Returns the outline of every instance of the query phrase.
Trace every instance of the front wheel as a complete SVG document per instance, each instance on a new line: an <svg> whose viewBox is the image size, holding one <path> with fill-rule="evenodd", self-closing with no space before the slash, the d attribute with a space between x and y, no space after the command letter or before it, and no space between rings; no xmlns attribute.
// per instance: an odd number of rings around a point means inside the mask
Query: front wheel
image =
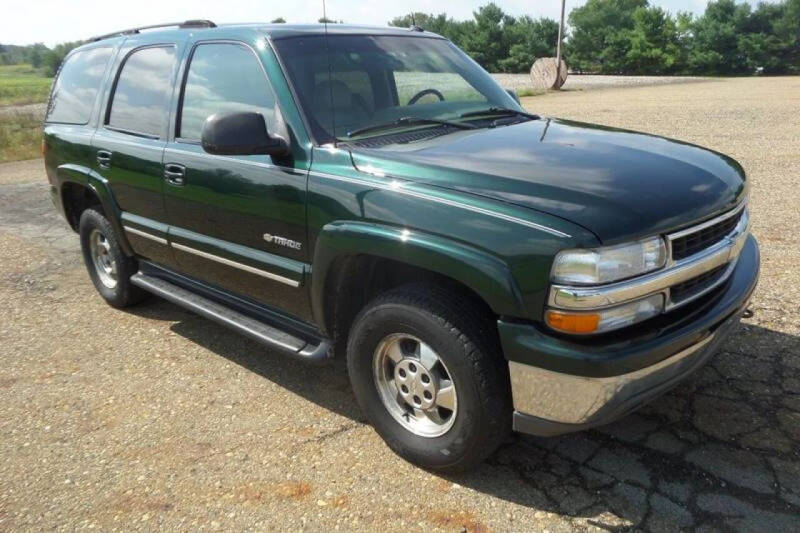
<svg viewBox="0 0 800 533"><path fill-rule="evenodd" d="M392 449L407 460L429 469L441 471L460 471L472 468L493 452L509 434L511 423L510 387L506 363L500 354L494 322L480 307L457 293L434 286L418 284L401 287L380 296L360 313L351 329L347 353L349 374L358 403L373 426Z"/></svg>

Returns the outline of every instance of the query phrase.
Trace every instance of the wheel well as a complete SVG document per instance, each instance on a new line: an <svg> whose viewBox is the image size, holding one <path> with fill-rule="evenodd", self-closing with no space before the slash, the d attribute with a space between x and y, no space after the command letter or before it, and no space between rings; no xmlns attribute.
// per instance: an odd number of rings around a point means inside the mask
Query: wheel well
<svg viewBox="0 0 800 533"><path fill-rule="evenodd" d="M95 206L100 207L102 212L102 205L98 197L91 188L75 183L65 183L62 188L61 194L65 215L69 223L73 230L78 231L78 227L81 215L85 209Z"/></svg>
<svg viewBox="0 0 800 533"><path fill-rule="evenodd" d="M497 316L480 296L463 283L438 273L389 259L367 255L353 255L339 258L332 264L326 280L324 298L324 319L326 331L333 337L335 352L344 353L350 328L357 314L372 300L380 294L394 288L411 283L424 282L447 288L471 301L485 312L486 316Z"/></svg>

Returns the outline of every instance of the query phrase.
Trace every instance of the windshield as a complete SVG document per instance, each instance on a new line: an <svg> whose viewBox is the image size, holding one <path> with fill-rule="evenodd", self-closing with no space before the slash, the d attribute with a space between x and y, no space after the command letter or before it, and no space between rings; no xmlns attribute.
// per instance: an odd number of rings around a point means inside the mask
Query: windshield
<svg viewBox="0 0 800 533"><path fill-rule="evenodd" d="M352 132L366 130L352 137L369 137L435 125L406 120L402 121L394 128L370 128L410 117L417 119L460 120L463 114L491 107L521 109L511 96L498 85L491 76L449 41L437 38L414 36L328 35L320 35L276 40L275 45L316 139L320 144L349 139Z"/></svg>

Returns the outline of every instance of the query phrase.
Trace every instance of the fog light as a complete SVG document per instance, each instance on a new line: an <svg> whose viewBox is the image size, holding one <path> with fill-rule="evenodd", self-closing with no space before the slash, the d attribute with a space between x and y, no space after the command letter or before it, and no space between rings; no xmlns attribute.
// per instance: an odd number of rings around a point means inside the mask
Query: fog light
<svg viewBox="0 0 800 533"><path fill-rule="evenodd" d="M561 332L575 334L583 334L600 333L622 328L645 320L661 313L664 305L664 298L662 294L656 294L648 297L615 307L589 312L576 313L550 309L545 312L545 321L549 327Z"/></svg>

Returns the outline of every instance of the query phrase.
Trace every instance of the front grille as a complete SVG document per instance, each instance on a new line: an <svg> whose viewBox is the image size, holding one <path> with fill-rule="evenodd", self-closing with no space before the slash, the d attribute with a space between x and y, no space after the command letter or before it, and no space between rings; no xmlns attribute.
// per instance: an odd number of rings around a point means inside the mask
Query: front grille
<svg viewBox="0 0 800 533"><path fill-rule="evenodd" d="M673 305L678 303L699 293L717 281L728 267L728 263L718 267L696 277L670 287L670 299Z"/></svg>
<svg viewBox="0 0 800 533"><path fill-rule="evenodd" d="M689 234L675 239L671 241L672 249L672 256L673 260L679 260L693 255L719 242L727 235L733 231L741 218L744 211L740 210L737 214L712 225Z"/></svg>

